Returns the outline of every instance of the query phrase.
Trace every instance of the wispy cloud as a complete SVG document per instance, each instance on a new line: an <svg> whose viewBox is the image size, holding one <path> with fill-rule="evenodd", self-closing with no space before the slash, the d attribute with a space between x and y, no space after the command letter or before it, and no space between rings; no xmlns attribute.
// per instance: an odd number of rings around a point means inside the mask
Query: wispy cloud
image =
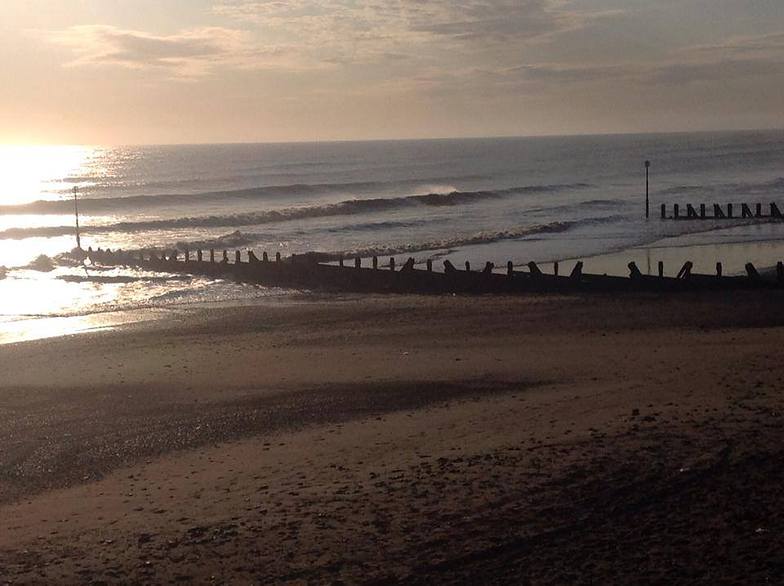
<svg viewBox="0 0 784 586"><path fill-rule="evenodd" d="M366 68L353 80L367 83L363 91L372 91L371 85L389 91L436 93L446 88L469 90L472 83L483 88L523 85L528 88L580 84L644 84L679 85L730 81L751 77L784 75L784 32L729 38L723 42L681 48L654 62L620 61L599 63L587 60L566 62L524 61L530 47L554 41L561 34L589 27L595 20L615 16L617 11L579 11L569 0L430 0L368 0L360 4L350 0L219 0L212 12L235 23L236 28L204 27L163 35L105 25L84 25L47 33L47 39L73 51L69 66L111 66L140 70L155 70L180 79L198 79L222 69L273 69L292 72L328 68Z"/></svg>
<svg viewBox="0 0 784 586"><path fill-rule="evenodd" d="M154 35L143 31L129 30L107 25L79 25L64 30L44 33L46 40L72 50L74 57L67 66L113 66L138 70L159 70L167 75L184 79L199 78L210 74L219 67L248 68L276 67L283 66L294 68L294 64L289 60L290 52L287 47L274 45L260 47L252 42L251 37L247 31L218 27L209 27L187 30L169 35Z"/></svg>
<svg viewBox="0 0 784 586"><path fill-rule="evenodd" d="M567 8L565 0L469 0L458 2L451 0L400 0L396 1L370 0L359 3L349 0L293 0L287 1L225 0L213 7L216 14L256 26L272 36L296 39L293 44L306 54L316 49L323 58L340 62L373 61L391 56L415 58L423 55L455 50L474 51L492 49L512 54L526 44L584 26L593 19L611 13L579 11Z"/></svg>
<svg viewBox="0 0 784 586"><path fill-rule="evenodd" d="M500 76L507 78L514 78L521 82L560 85L564 84L609 83L679 85L714 83L728 83L749 78L771 76L784 76L784 32L751 37L735 37L724 42L711 45L697 45L674 51L659 61L637 63L625 61L601 64L590 63L580 64L546 63L525 64L497 70Z"/></svg>
<svg viewBox="0 0 784 586"><path fill-rule="evenodd" d="M722 43L697 45L688 48L683 51L687 54L716 55L728 57L747 57L751 56L762 57L784 57L784 31L754 36L734 36Z"/></svg>

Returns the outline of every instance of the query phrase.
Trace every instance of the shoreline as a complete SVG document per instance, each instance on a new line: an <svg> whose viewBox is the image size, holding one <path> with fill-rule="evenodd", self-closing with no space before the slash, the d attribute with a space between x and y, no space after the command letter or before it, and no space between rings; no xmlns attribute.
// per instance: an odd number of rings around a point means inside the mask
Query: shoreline
<svg viewBox="0 0 784 586"><path fill-rule="evenodd" d="M644 275L656 275L658 261L664 262L664 276L674 277L685 261L693 261L695 273L714 274L716 261L722 261L725 276L737 276L745 273L745 264L751 260L762 275L773 273L777 262L782 259L780 238L769 235L745 241L736 236L731 236L732 241L714 241L718 235L753 228L764 230L777 226L769 222L734 226L706 227L703 231L676 235L665 235L648 244L631 246L596 254L559 260L562 274L567 273L578 260L584 262L584 273L626 277L629 273L627 264L633 260ZM132 321L146 321L149 315L191 307L207 307L215 303L233 305L282 302L304 295L301 291L290 290L278 292L268 287L269 294L261 295L242 292L235 283L228 281L230 288L201 283L196 292L208 289L219 289L218 297L228 294L229 299L213 301L208 298L158 303L146 306L144 302L122 302L122 292L113 293L119 301L120 307L115 309L104 303L45 315L44 306L37 315L7 315L0 318L4 332L0 334L0 345L62 335L70 335L101 328L114 328ZM465 259L470 259L475 270L482 267L486 258L479 258L485 245L467 246L464 252L443 251L435 265L440 269L440 260L451 259L461 268ZM539 262L539 267L546 273L552 273L554 262ZM37 289L45 285L45 281L35 282ZM191 291L186 285L180 291ZM371 261L365 257L365 266ZM502 271L499 264L495 272ZM58 279L58 286L64 285Z"/></svg>
<svg viewBox="0 0 784 586"><path fill-rule="evenodd" d="M230 581L532 581L545 584L604 582L709 582L717 579L776 580L784 576L781 503L782 379L776 368L784 323L784 293L775 291L625 296L349 296L280 307L211 307L138 327L3 346L0 352L0 439L7 448L0 457L0 513L8 529L0 535L0 578L9 581L208 581L212 575Z"/></svg>

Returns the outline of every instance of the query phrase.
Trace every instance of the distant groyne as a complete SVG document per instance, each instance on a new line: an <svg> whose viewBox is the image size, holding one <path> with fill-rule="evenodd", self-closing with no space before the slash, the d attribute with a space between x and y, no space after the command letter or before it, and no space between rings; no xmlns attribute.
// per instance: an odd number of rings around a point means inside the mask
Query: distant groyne
<svg viewBox="0 0 784 586"><path fill-rule="evenodd" d="M751 219L784 220L784 216L776 203L772 202L764 205L760 203L752 204L743 203L738 206L732 203L722 204L686 204L682 206L678 204L667 205L663 203L660 207L660 219L677 220L718 220Z"/></svg>

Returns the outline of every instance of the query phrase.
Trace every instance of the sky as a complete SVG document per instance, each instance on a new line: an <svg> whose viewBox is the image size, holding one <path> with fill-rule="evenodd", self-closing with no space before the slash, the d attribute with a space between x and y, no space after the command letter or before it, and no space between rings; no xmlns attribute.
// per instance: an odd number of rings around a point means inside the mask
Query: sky
<svg viewBox="0 0 784 586"><path fill-rule="evenodd" d="M0 144L137 144L409 138L681 131L784 127L784 1L778 0L261 0L1 0L0 5Z"/></svg>

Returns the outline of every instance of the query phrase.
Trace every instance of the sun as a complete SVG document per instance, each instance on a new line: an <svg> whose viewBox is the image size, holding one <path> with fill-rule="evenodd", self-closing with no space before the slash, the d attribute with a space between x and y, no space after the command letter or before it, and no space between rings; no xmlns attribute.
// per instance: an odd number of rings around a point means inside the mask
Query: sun
<svg viewBox="0 0 784 586"><path fill-rule="evenodd" d="M82 170L92 157L94 151L93 147L77 146L0 146L0 205L13 205L27 203L41 199L60 199L74 185L81 185L79 178Z"/></svg>

